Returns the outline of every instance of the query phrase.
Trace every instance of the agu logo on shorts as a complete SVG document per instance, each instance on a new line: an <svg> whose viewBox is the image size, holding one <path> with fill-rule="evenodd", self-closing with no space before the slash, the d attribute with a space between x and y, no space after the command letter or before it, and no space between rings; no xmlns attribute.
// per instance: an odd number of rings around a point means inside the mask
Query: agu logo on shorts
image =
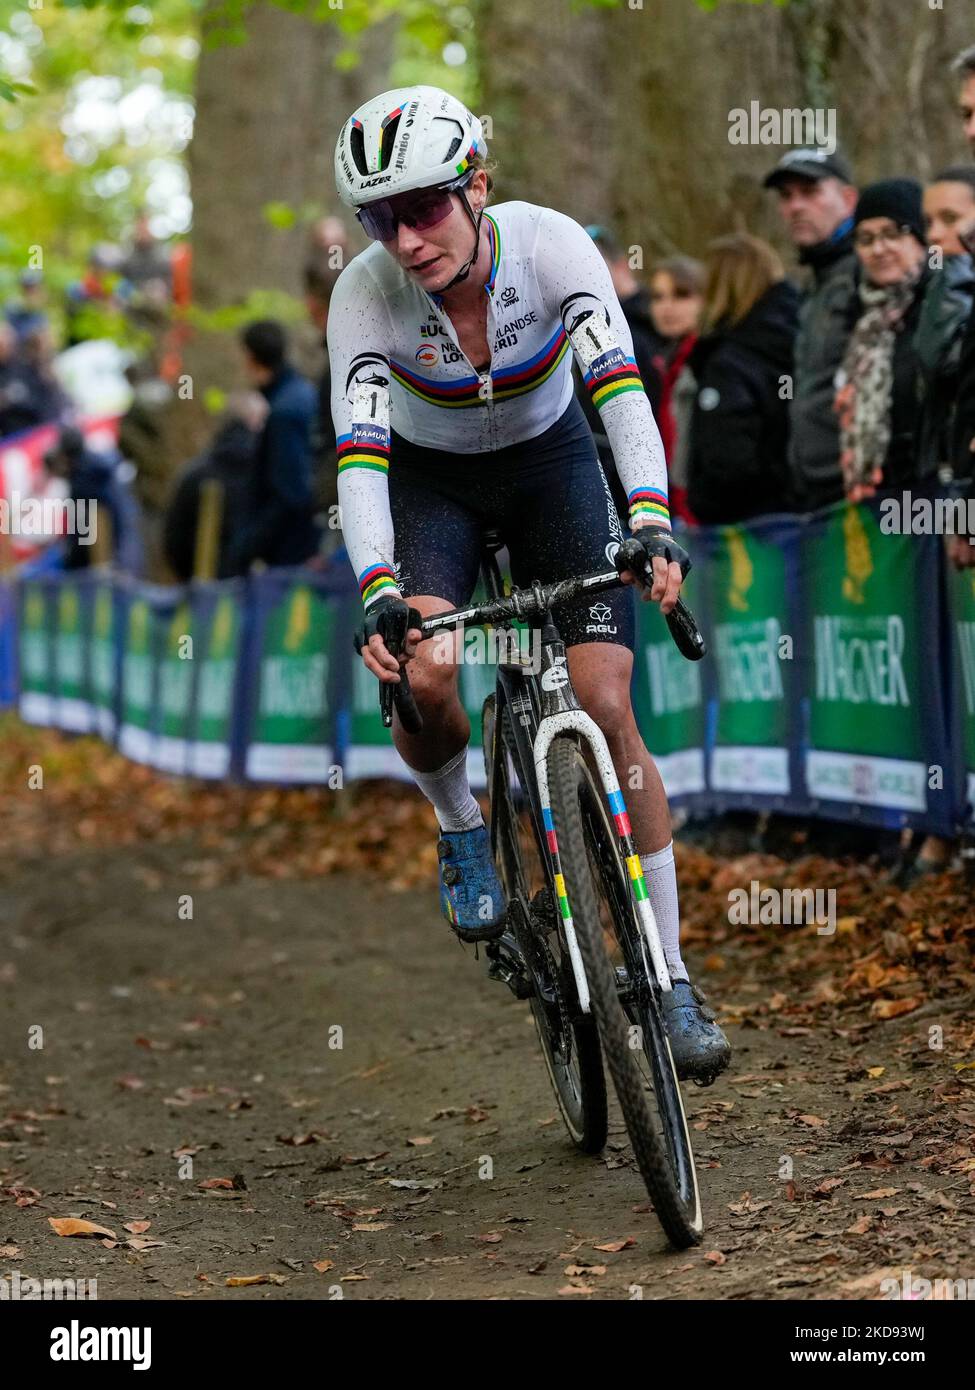
<svg viewBox="0 0 975 1390"><path fill-rule="evenodd" d="M439 351L436 345L429 343L425 343L418 348L415 354L415 361L420 365L431 367L437 364L439 360Z"/></svg>

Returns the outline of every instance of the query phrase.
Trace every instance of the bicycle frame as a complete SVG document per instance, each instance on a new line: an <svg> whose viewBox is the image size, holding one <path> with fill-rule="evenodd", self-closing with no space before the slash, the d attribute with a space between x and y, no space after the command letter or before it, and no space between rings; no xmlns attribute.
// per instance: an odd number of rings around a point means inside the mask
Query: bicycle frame
<svg viewBox="0 0 975 1390"><path fill-rule="evenodd" d="M528 796L535 838L557 899L582 1012L590 1013L590 993L566 893L551 810L546 759L553 738L572 729L591 749L617 835L619 851L629 875L630 894L645 951L644 968L654 976L661 991L669 992L672 986L638 853L635 848L628 814L605 737L593 719L579 705L570 682L565 648L549 613L541 629L542 645L540 673L527 675L517 663L498 663L493 777L497 775L504 752L500 735L503 705L508 704L522 786ZM488 550L481 565L490 598L504 594L495 554ZM493 852L497 851L497 829L492 807L490 832ZM534 768L534 777L525 777L524 768Z"/></svg>

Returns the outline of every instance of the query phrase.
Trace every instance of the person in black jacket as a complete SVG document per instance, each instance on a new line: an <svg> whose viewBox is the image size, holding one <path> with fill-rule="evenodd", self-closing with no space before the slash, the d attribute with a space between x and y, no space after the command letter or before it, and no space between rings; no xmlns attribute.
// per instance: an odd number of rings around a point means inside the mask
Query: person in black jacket
<svg viewBox="0 0 975 1390"><path fill-rule="evenodd" d="M258 558L270 566L298 566L317 554L321 535L315 521L314 472L314 434L319 405L315 388L287 360L287 340L282 324L270 319L250 323L241 334L246 373L268 402L270 409L257 443L255 466L255 510L253 518L239 539L235 562L245 569Z"/></svg>
<svg viewBox="0 0 975 1390"><path fill-rule="evenodd" d="M923 476L918 463L917 434L923 383L915 339L924 299L930 282L921 185L914 179L894 178L869 185L861 194L855 216L854 244L861 266L860 307L837 378L837 410L841 426L841 465L847 497L853 502L872 495L878 487L904 487Z"/></svg>
<svg viewBox="0 0 975 1390"><path fill-rule="evenodd" d="M838 501L843 495L843 480L839 465L839 425L834 411L835 379L848 336L851 307L857 303L857 263L852 244L853 215L857 199L851 167L838 151L831 154L819 147L786 151L764 181L764 187L776 190L780 216L803 269L805 283L800 306L800 324L795 346L795 385L790 410L789 456L797 507L809 512Z"/></svg>
<svg viewBox="0 0 975 1390"><path fill-rule="evenodd" d="M704 330L688 361L698 387L691 418L687 500L696 518L704 524L730 523L791 509L792 499L787 458L789 400L795 338L798 326L798 290L785 279L782 263L772 246L750 235L738 233L713 241L704 260L708 274L704 303Z"/></svg>
<svg viewBox="0 0 975 1390"><path fill-rule="evenodd" d="M224 420L207 450L188 465L178 481L165 513L163 532L163 547L167 562L178 579L186 582L193 576L202 486L207 481L219 482L222 491L221 522L215 577L222 579L244 573L238 557L239 540L253 522L254 466L257 439L267 413L267 403L258 392L239 392L231 397Z"/></svg>
<svg viewBox="0 0 975 1390"><path fill-rule="evenodd" d="M656 330L651 317L650 293L634 273L624 248L608 228L599 224L590 224L586 230L600 251L606 263L633 341L634 358L655 417L659 415L662 381L654 359L668 346ZM629 505L625 490L617 475L614 457L600 417L576 367L574 373L576 397L582 407L593 434L600 460L624 527L628 525Z"/></svg>

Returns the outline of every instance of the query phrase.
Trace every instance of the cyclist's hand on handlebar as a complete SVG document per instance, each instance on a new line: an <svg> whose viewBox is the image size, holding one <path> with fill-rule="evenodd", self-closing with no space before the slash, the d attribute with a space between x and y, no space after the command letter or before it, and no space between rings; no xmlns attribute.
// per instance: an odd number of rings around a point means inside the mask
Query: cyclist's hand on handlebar
<svg viewBox="0 0 975 1390"><path fill-rule="evenodd" d="M398 684L401 680L400 671L415 654L423 633L419 626L420 616L417 610L408 607L404 600L393 594L376 601L366 612L364 624L354 635L355 649L361 654L364 664L381 682ZM387 641L394 647L394 652L390 651Z"/></svg>
<svg viewBox="0 0 975 1390"><path fill-rule="evenodd" d="M669 614L675 607L683 580L691 567L690 557L669 532L655 525L646 525L637 529L631 539L623 543L614 560L624 584L637 583L643 590L643 601L659 602L663 615Z"/></svg>

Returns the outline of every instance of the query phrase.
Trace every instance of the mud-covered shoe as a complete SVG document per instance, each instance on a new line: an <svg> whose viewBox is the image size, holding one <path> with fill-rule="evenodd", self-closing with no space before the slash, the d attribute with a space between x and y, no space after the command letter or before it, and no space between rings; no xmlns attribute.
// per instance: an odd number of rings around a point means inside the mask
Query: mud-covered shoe
<svg viewBox="0 0 975 1390"><path fill-rule="evenodd" d="M707 1004L704 995L688 981L674 981L672 991L662 996L664 1020L678 1076L681 1080L690 1079L709 1085L728 1065L731 1057L730 1044L715 1020L715 1014Z"/></svg>
<svg viewBox="0 0 975 1390"><path fill-rule="evenodd" d="M438 845L441 908L445 917L462 940L470 942L493 940L503 933L506 917L506 895L497 875L491 853L488 831L484 825L468 831L442 832Z"/></svg>

